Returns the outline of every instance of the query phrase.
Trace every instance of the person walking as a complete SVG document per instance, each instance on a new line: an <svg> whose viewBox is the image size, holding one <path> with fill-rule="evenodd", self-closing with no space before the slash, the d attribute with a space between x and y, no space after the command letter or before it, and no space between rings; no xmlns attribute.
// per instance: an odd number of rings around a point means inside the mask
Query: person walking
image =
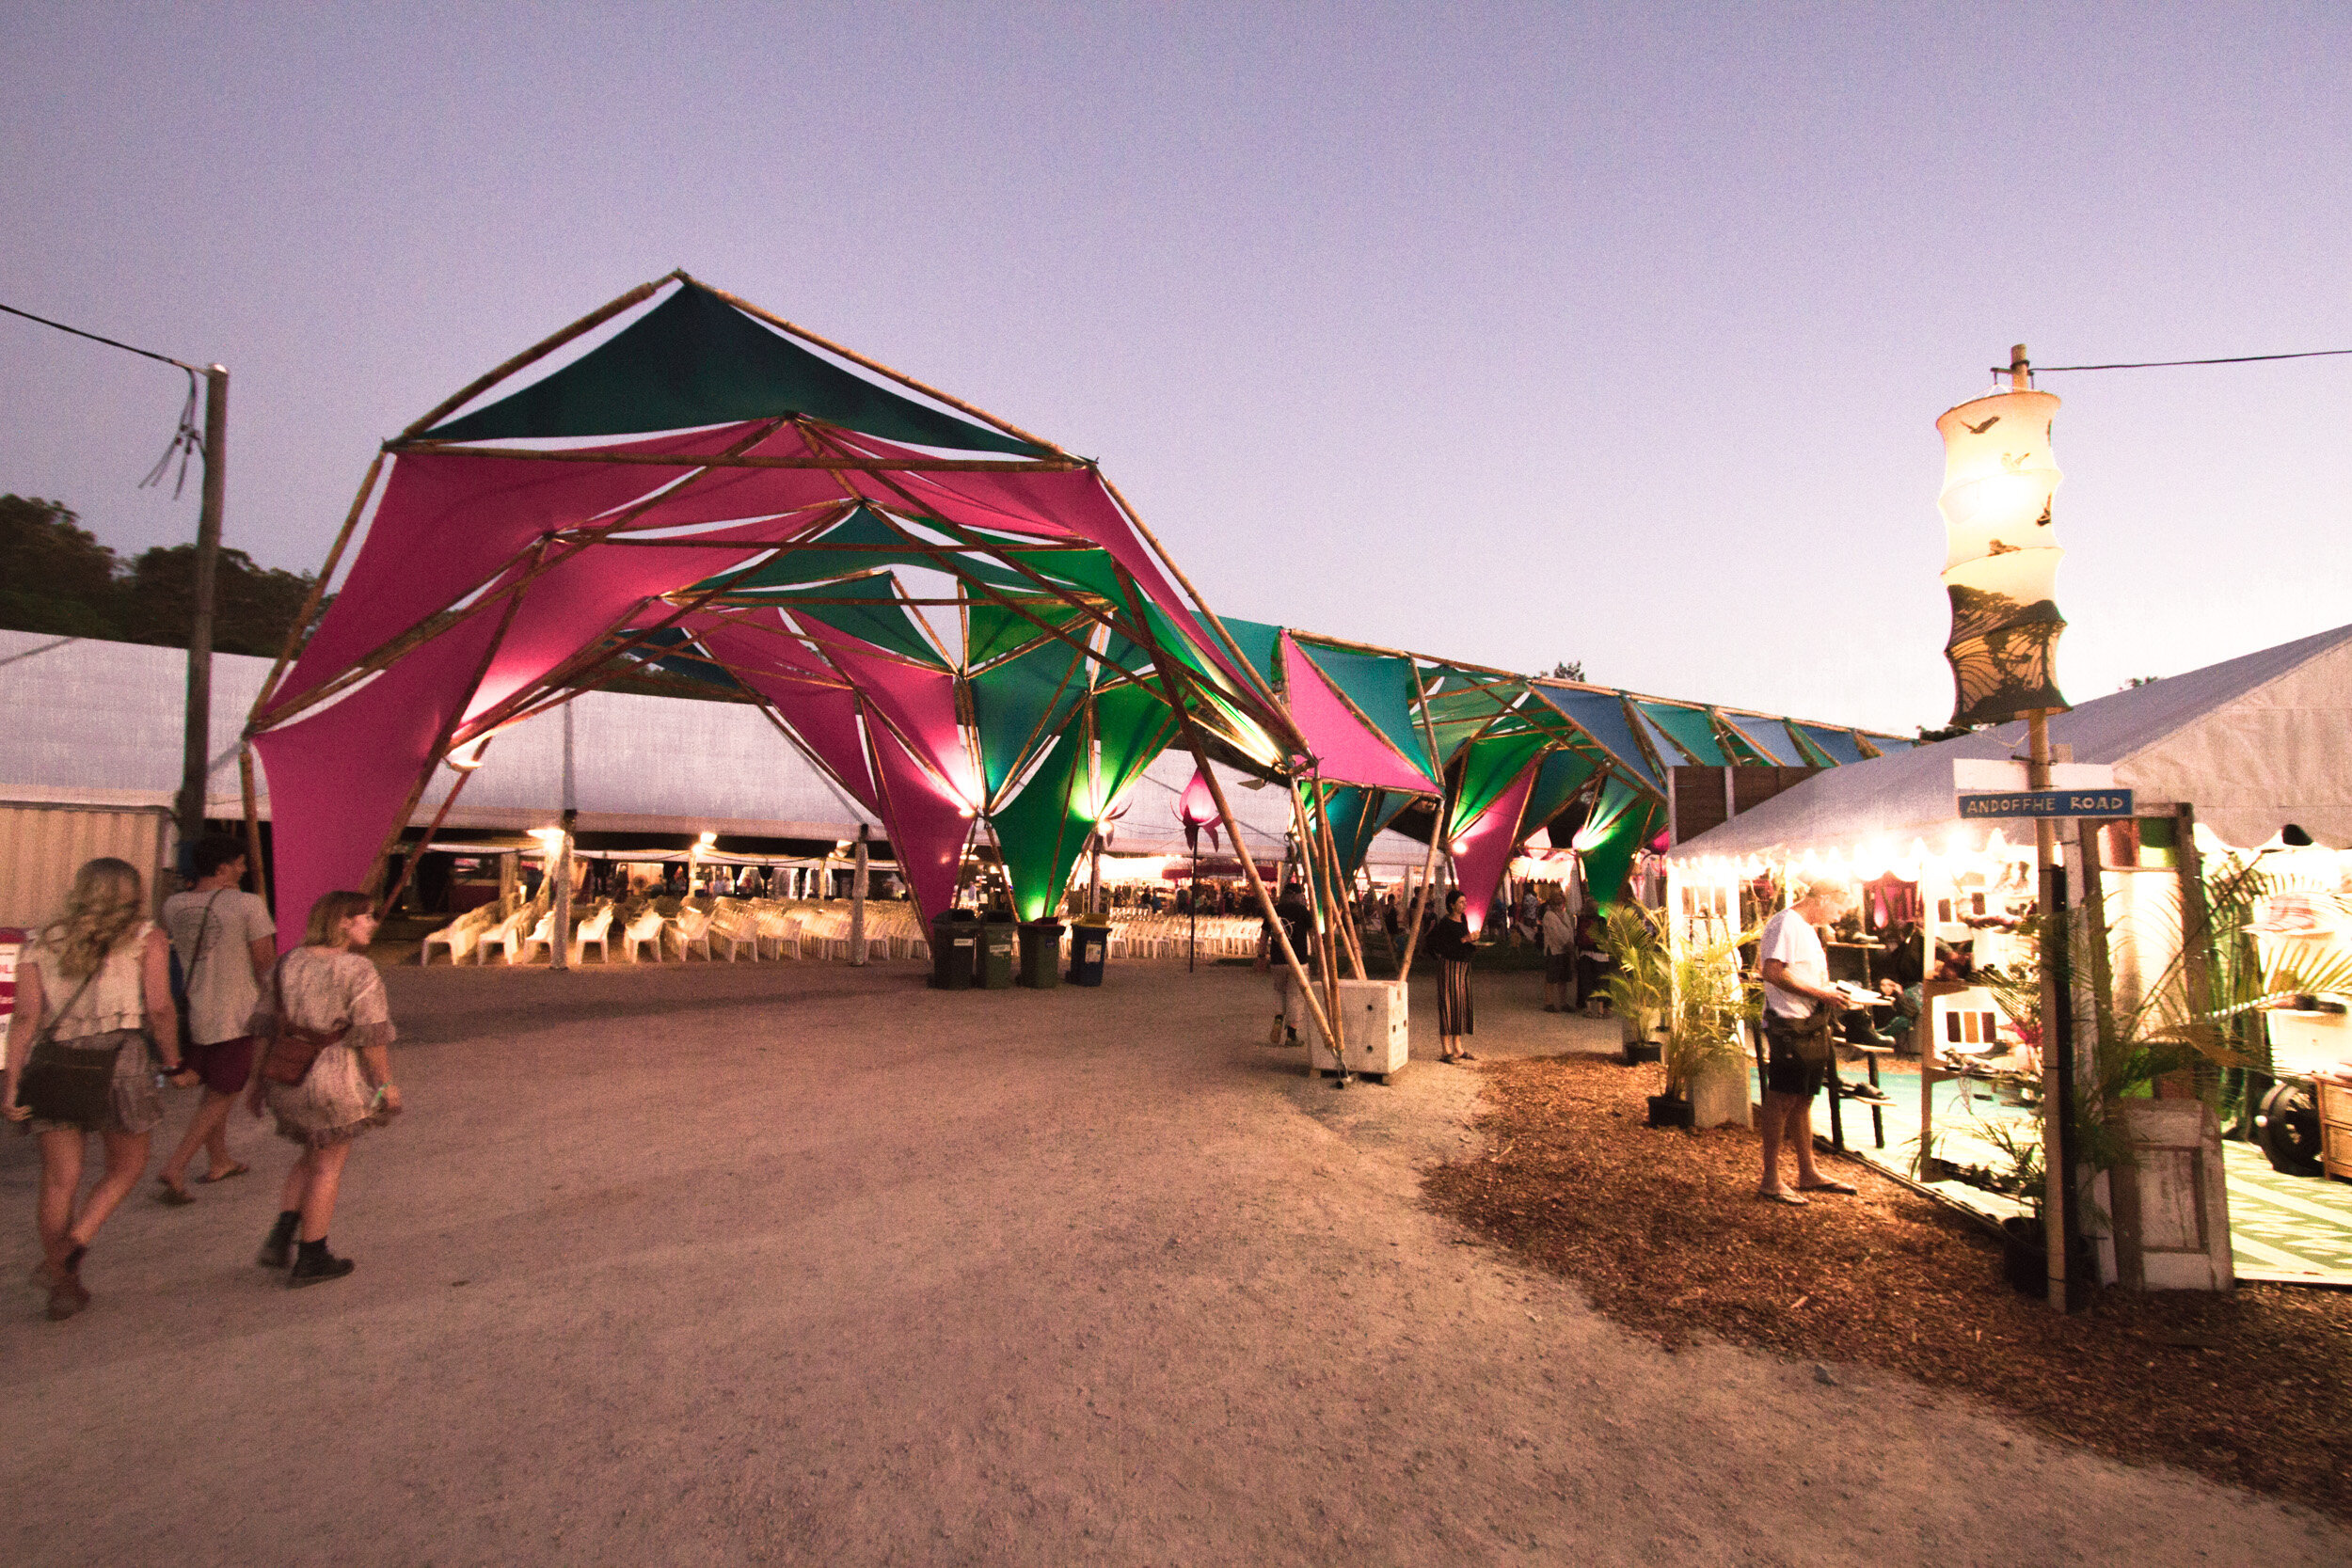
<svg viewBox="0 0 2352 1568"><path fill-rule="evenodd" d="M179 960L186 1001L183 1059L203 1085L202 1098L183 1139L161 1169L159 1200L181 1207L196 1201L186 1185L187 1171L200 1148L209 1155L204 1181L211 1184L247 1173L250 1167L229 1154L226 1129L230 1113L251 1076L254 1043L249 1030L262 978L274 959L276 927L263 899L240 888L248 865L246 849L225 833L201 838L192 849L193 887L164 901L162 922Z"/></svg>
<svg viewBox="0 0 2352 1568"><path fill-rule="evenodd" d="M166 938L145 916L144 879L130 863L111 857L89 861L78 869L62 911L20 958L1 1106L11 1122L28 1122L39 1140L41 1169L36 1218L42 1257L33 1282L48 1291L47 1316L60 1322L82 1310L91 1299L80 1277L81 1263L99 1229L137 1182L148 1163L151 1132L165 1115L155 1078L155 1057L175 1082L192 1081L181 1060ZM90 1133L103 1141L103 1174L76 1209L75 1200ZM101 1093L79 1095L58 1080L75 1065L109 1075Z"/></svg>
<svg viewBox="0 0 2352 1568"><path fill-rule="evenodd" d="M1429 931L1428 945L1439 961L1438 1011L1441 1063L1459 1063L1478 1060L1466 1044L1474 1028L1470 971L1476 945L1467 923L1467 895L1457 887L1447 895L1444 916Z"/></svg>
<svg viewBox="0 0 2352 1568"><path fill-rule="evenodd" d="M1807 1205L1805 1191L1854 1195L1853 1185L1824 1177L1815 1164L1810 1117L1812 1103L1825 1082L1835 1053L1830 1038L1835 1016L1848 1005L1831 986L1825 950L1816 927L1831 925L1852 904L1851 895L1839 884L1820 884L1772 917L1763 928L1758 950L1764 996L1767 1053L1763 1099L1761 1199L1795 1206ZM1778 1157L1784 1141L1795 1145L1798 1167L1797 1192L1782 1185Z"/></svg>
<svg viewBox="0 0 2352 1568"><path fill-rule="evenodd" d="M1565 1013L1571 1011L1577 957L1574 923L1569 919L1565 891L1555 887L1549 893L1543 907L1538 927L1545 959L1545 1012Z"/></svg>
<svg viewBox="0 0 2352 1568"><path fill-rule="evenodd" d="M289 1286L297 1289L342 1277L357 1266L351 1259L332 1256L326 1237L353 1142L369 1129L384 1125L402 1109L401 1092L389 1075L389 1048L395 1037L381 975L364 953L378 926L370 895L340 890L321 895L310 911L303 944L279 958L264 989L255 1022L263 1055L246 1098L254 1117L272 1113L278 1133L301 1148L282 1185L280 1212L257 1258L264 1268L291 1267Z"/></svg>

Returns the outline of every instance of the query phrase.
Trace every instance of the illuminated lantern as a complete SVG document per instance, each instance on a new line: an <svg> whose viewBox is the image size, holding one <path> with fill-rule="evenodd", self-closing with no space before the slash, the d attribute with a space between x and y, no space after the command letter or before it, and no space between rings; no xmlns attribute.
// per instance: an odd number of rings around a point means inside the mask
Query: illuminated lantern
<svg viewBox="0 0 2352 1568"><path fill-rule="evenodd" d="M1973 725L2010 721L2036 710L2063 710L2069 706L2055 683L2055 649L2065 624L2054 601L2054 578L2062 552L2055 543L2051 499L2061 476L2051 451L2051 423L2061 400L2050 393L2020 389L1981 398L1948 410L1936 422L1947 448L1947 475L1938 502L1947 523L1948 548L1944 576L1951 609L1951 629L1946 651L1957 688L1953 724Z"/></svg>
<svg viewBox="0 0 2352 1568"><path fill-rule="evenodd" d="M1198 772L1182 795L1177 805L1177 814L1184 827L1188 844L1197 854L1198 836L1202 827L1210 828L1213 847L1216 841L1215 827L1218 820L1215 799L1205 774Z"/></svg>

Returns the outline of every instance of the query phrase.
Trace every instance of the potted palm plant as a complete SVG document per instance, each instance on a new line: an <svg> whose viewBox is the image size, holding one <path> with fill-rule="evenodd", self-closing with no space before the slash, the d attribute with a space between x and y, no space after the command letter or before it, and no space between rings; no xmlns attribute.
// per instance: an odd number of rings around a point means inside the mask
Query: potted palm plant
<svg viewBox="0 0 2352 1568"><path fill-rule="evenodd" d="M1665 1014L1672 990L1671 959L1664 928L1664 916L1628 898L1607 909L1601 940L1613 963L1603 989L1611 1009L1621 1022L1626 1063L1632 1065L1661 1059Z"/></svg>
<svg viewBox="0 0 2352 1568"><path fill-rule="evenodd" d="M1710 942L1681 944L1668 951L1665 967L1668 983L1662 1020L1664 1094L1650 1100L1650 1124L1698 1127L1747 1121L1749 1094L1739 1024L1760 1014L1759 1000L1740 968L1739 948L1758 937L1755 930Z"/></svg>

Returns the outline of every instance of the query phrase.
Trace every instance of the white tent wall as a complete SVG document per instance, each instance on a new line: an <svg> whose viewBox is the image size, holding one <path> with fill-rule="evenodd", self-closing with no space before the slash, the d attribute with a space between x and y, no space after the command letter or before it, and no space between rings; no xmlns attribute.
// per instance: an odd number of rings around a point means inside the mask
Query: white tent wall
<svg viewBox="0 0 2352 1568"><path fill-rule="evenodd" d="M872 816L848 800L752 705L591 691L571 704L573 788L580 831L850 839ZM0 708L9 719L0 736L0 800L43 804L168 808L176 799L181 765L186 655L172 648L0 631ZM553 824L564 806L564 716L559 709L499 735L447 821L456 828L520 829ZM206 814L219 819L243 816L236 751L246 718L272 660L234 655L215 656ZM411 821L430 822L455 774L439 768ZM258 772L262 816L269 817L266 774Z"/></svg>
<svg viewBox="0 0 2352 1568"><path fill-rule="evenodd" d="M2084 703L2049 721L2051 741L2077 766L2111 767L2114 784L2133 789L2142 802L2191 802L2201 825L2235 847L2258 847L2292 821L2327 846L2352 845L2352 626ZM1888 839L1898 854L1917 835L1938 850L1959 824L1953 794L1954 763L2023 758L2026 727L2014 724L1824 771L1674 849L1677 863L1853 846L1873 838ZM2094 778L2069 779L2061 768L2055 781L2060 787L2095 784Z"/></svg>
<svg viewBox="0 0 2352 1568"><path fill-rule="evenodd" d="M170 807L180 784L187 656L182 649L0 630L0 712L8 716L0 736L0 799L35 802ZM215 656L208 746L207 814L220 818L243 815L235 747L271 660L232 655Z"/></svg>

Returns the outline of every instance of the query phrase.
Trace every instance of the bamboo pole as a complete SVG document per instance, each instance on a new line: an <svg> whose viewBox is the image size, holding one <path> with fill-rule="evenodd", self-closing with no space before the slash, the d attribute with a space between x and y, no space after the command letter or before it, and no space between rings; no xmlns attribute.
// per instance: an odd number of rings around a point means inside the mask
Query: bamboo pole
<svg viewBox="0 0 2352 1568"><path fill-rule="evenodd" d="M1409 919L1404 949L1398 962L1398 981L1408 980L1434 878L1440 842L1446 837L1448 808L1447 792L1441 791L1434 799L1431 835L1420 883L1409 901ZM1411 671L1418 707L1432 760L1441 783L1447 775L1445 759L1438 756L1434 724L1429 716L1425 690L1417 666Z"/></svg>
<svg viewBox="0 0 2352 1568"><path fill-rule="evenodd" d="M261 840L258 800L250 744L241 742L239 749L239 767L245 828L248 861L256 894L267 904L270 899L270 883Z"/></svg>
<svg viewBox="0 0 2352 1568"><path fill-rule="evenodd" d="M405 859L401 872L377 907L377 916L379 920L389 913L421 863L422 855L429 849L456 799L477 769L459 770L436 815L414 850Z"/></svg>
<svg viewBox="0 0 2352 1568"><path fill-rule="evenodd" d="M1368 978L1351 909L1348 903L1348 890L1338 879L1342 860L1328 824L1327 786L1318 777L1308 782L1313 804L1309 820L1327 859L1324 880L1329 884L1341 925L1344 946L1358 980L1364 981Z"/></svg>
<svg viewBox="0 0 2352 1568"><path fill-rule="evenodd" d="M1223 641L1242 677L1260 688L1260 694L1272 699L1272 686L1257 672L1232 635L1113 481L1095 465L1095 476L1123 515L1188 595L1195 607Z"/></svg>
<svg viewBox="0 0 2352 1568"><path fill-rule="evenodd" d="M1088 466L1077 460L1039 459L1035 460L933 459L917 456L883 458L852 457L838 460L810 456L748 456L697 459L697 466L754 469L845 469L858 471L1012 472L1075 471ZM436 455L615 466L676 467L679 460L662 453L619 452L591 449L550 450L450 445L413 442L388 446L396 455Z"/></svg>
<svg viewBox="0 0 2352 1568"><path fill-rule="evenodd" d="M501 380L649 297L663 284L685 276L682 272L675 272L656 280L643 283L498 365L439 404L402 431L394 442L410 439Z"/></svg>
<svg viewBox="0 0 2352 1568"><path fill-rule="evenodd" d="M1171 699L1170 704L1202 778L1206 779L1222 820L1238 849L1245 877L1258 901L1290 973L1305 996L1313 1022L1332 1044L1344 1071L1343 1039L1332 1026L1334 1022L1315 994L1313 983L1289 942L1287 930L1255 866L1254 856L1243 840L1237 816L1232 811L1222 786L1210 766L1204 746L1168 659L1154 647L1148 647Z"/></svg>
<svg viewBox="0 0 2352 1568"><path fill-rule="evenodd" d="M1307 816L1297 781L1287 784L1303 866L1310 882L1310 894L1323 961L1322 985L1334 1022L1344 1018L1339 988L1340 958L1346 945L1336 930L1328 864L1320 852L1320 845ZM1327 1036L1334 1059L1338 1082L1343 1087L1351 1081L1345 1059L1343 1039Z"/></svg>

